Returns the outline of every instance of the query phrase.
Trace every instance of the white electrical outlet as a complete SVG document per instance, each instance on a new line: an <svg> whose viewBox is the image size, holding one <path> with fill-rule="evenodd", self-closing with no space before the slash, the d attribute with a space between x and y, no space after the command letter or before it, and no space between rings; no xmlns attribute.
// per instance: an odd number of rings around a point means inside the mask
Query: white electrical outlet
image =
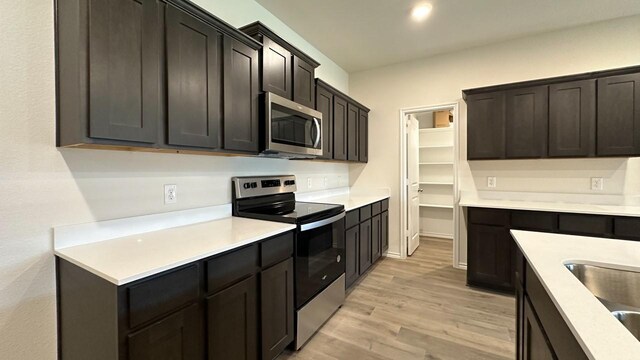
<svg viewBox="0 0 640 360"><path fill-rule="evenodd" d="M310 189L312 188L312 179L313 178L309 177L307 179L307 188Z"/></svg>
<svg viewBox="0 0 640 360"><path fill-rule="evenodd" d="M497 184L497 178L493 176L489 176L488 178L487 176L487 187L490 188L495 188Z"/></svg>
<svg viewBox="0 0 640 360"><path fill-rule="evenodd" d="M327 188L328 184L328 178L326 177L324 177L323 182L323 188Z"/></svg>
<svg viewBox="0 0 640 360"><path fill-rule="evenodd" d="M604 182L602 177L592 177L591 180L591 190L596 191L602 191L604 186L603 182Z"/></svg>
<svg viewBox="0 0 640 360"><path fill-rule="evenodd" d="M167 184L165 185L164 186L164 202L165 204L169 204L176 203L177 201L177 185L173 184Z"/></svg>

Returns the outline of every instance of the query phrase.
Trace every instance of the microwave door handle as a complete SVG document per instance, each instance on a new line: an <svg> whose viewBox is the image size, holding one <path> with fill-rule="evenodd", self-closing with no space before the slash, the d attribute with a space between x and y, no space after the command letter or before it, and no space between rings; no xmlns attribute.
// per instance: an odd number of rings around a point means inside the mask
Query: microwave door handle
<svg viewBox="0 0 640 360"><path fill-rule="evenodd" d="M302 232L310 230L330 224L341 219L345 217L345 212L343 212L333 217L306 224L301 225L300 227L300 231Z"/></svg>
<svg viewBox="0 0 640 360"><path fill-rule="evenodd" d="M316 138L314 141L313 147L316 148L317 148L319 143L321 139L321 127L318 119L314 117L313 119L315 127L316 127Z"/></svg>

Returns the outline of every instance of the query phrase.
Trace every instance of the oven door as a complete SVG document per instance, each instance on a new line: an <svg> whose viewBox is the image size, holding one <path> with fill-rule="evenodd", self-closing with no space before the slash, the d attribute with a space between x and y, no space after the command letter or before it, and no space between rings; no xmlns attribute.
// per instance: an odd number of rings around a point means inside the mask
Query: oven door
<svg viewBox="0 0 640 360"><path fill-rule="evenodd" d="M295 261L296 293L296 309L301 307L345 272L345 259L344 220L345 212L341 213L330 218L300 225L296 240Z"/></svg>
<svg viewBox="0 0 640 360"><path fill-rule="evenodd" d="M266 112L267 124L266 128L267 136L266 151L274 153L282 152L289 154L298 154L310 156L318 156L322 155L322 114L316 110L308 108L287 99L271 93L266 93Z"/></svg>

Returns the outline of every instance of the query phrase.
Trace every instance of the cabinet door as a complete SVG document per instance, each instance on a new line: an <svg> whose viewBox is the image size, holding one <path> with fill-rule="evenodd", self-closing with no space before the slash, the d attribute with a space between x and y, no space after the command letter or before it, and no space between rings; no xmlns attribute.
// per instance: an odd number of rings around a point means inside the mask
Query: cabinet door
<svg viewBox="0 0 640 360"><path fill-rule="evenodd" d="M168 5L166 15L168 103L168 144L206 148L218 148L220 144L222 81L222 34L214 28L192 16Z"/></svg>
<svg viewBox="0 0 640 360"><path fill-rule="evenodd" d="M595 155L595 132L596 104L595 99L596 95L595 80L586 80L559 84L549 85L549 147L548 156L553 157L586 157Z"/></svg>
<svg viewBox="0 0 640 360"><path fill-rule="evenodd" d="M597 156L605 156L640 155L640 74L631 74L629 75L615 76L598 79L597 151Z"/></svg>
<svg viewBox="0 0 640 360"><path fill-rule="evenodd" d="M365 221L360 224L359 265L359 271L362 275L366 270L368 270L372 263L372 228L371 219Z"/></svg>
<svg viewBox="0 0 640 360"><path fill-rule="evenodd" d="M208 356L209 360L220 359L235 359L242 360L257 359L258 347L257 338L258 334L257 301L258 285L256 275L241 282L212 296L207 299L208 317Z"/></svg>
<svg viewBox="0 0 640 360"><path fill-rule="evenodd" d="M357 224L356 226L347 230L345 234L345 247L346 245L345 254L345 275L346 287L348 288L359 278L359 250L360 232L360 228Z"/></svg>
<svg viewBox="0 0 640 360"><path fill-rule="evenodd" d="M368 112L362 109L359 109L359 125L358 123L359 131L359 161L366 163L368 162Z"/></svg>
<svg viewBox="0 0 640 360"><path fill-rule="evenodd" d="M334 149L333 158L337 160L347 160L348 140L348 128L347 124L348 112L348 105L347 101L337 96L334 96L334 124L333 141Z"/></svg>
<svg viewBox="0 0 640 360"><path fill-rule="evenodd" d="M224 44L224 149L228 150L257 153L259 149L259 121L258 117L259 105L258 51L225 35Z"/></svg>
<svg viewBox="0 0 640 360"><path fill-rule="evenodd" d="M509 289L512 287L511 260L512 256L511 249L511 239L508 231L505 227L483 225L469 224L468 231L468 258L467 281L472 285L480 285L498 289Z"/></svg>
<svg viewBox="0 0 640 360"><path fill-rule="evenodd" d="M389 246L389 218L388 211L385 211L381 213L381 252L384 252L388 250Z"/></svg>
<svg viewBox="0 0 640 360"><path fill-rule="evenodd" d="M347 160L352 161L359 161L359 128L358 124L359 116L359 111L358 107L353 104L349 103L347 107Z"/></svg>
<svg viewBox="0 0 640 360"><path fill-rule="evenodd" d="M171 315L147 327L128 336L129 360L184 360L201 359L204 357L203 334L203 316L196 303L184 309Z"/></svg>
<svg viewBox="0 0 640 360"><path fill-rule="evenodd" d="M89 6L89 55L89 136L95 138L150 143L157 142L157 130L161 120L160 79L160 65L158 4L156 0L117 0L109 1L91 0Z"/></svg>
<svg viewBox="0 0 640 360"><path fill-rule="evenodd" d="M293 55L293 101L313 109L314 108L315 98L315 68L303 60Z"/></svg>
<svg viewBox="0 0 640 360"><path fill-rule="evenodd" d="M467 97L467 157L469 160L482 159L501 159L505 157L505 96L504 92L495 92L491 93L471 95Z"/></svg>
<svg viewBox="0 0 640 360"><path fill-rule="evenodd" d="M292 56L290 52L267 37L263 37L262 41L263 45L262 52L262 90L266 92L271 92L288 99L292 99Z"/></svg>
<svg viewBox="0 0 640 360"><path fill-rule="evenodd" d="M294 299L293 286L293 261L291 258L263 271L261 275L261 311L262 329L261 333L262 343L261 359L273 359L281 353L294 339L294 307L293 303Z"/></svg>
<svg viewBox="0 0 640 360"><path fill-rule="evenodd" d="M538 86L530 88L511 90L506 93L506 158L538 158L547 156L548 124L548 86Z"/></svg>
<svg viewBox="0 0 640 360"><path fill-rule="evenodd" d="M557 359L542 327L538 320L534 311L526 296L524 298L523 325L523 360L553 360Z"/></svg>
<svg viewBox="0 0 640 360"><path fill-rule="evenodd" d="M333 159L333 132L334 96L330 91L321 86L317 86L316 91L316 104L315 109L322 113L322 122L323 154L320 158L329 159Z"/></svg>
<svg viewBox="0 0 640 360"><path fill-rule="evenodd" d="M381 215L376 215L371 218L371 231L372 243L371 241L372 247L372 263L375 263L381 256Z"/></svg>

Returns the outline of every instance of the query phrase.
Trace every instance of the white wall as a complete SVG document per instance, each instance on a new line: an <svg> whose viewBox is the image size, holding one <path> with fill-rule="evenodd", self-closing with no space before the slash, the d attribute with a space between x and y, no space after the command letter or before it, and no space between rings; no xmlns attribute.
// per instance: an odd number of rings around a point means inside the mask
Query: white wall
<svg viewBox="0 0 640 360"><path fill-rule="evenodd" d="M224 20L234 26L241 27L258 20L295 46L316 60L321 64L316 70L316 77L321 78L338 89L348 94L349 88L349 76L347 72L341 68L330 59L314 47L280 20L254 0L191 0Z"/></svg>
<svg viewBox="0 0 640 360"><path fill-rule="evenodd" d="M324 177L330 178L329 188L348 185L348 166L343 164L297 162L284 160L66 149L59 150L55 146L54 47L53 18L53 2L49 0L0 2L0 136L0 182L2 186L0 200L0 359L27 360L56 359L55 283L52 247L52 226L79 223L226 203L230 202L230 176L235 175L293 173L302 178L312 177L319 189ZM234 25L242 25L259 18L287 37L295 38L294 34L252 0L209 1L204 6L218 10ZM294 41L298 46L323 63L320 73L343 89L347 87L347 74L307 45ZM174 183L178 185L178 203L170 206L163 205L163 184ZM305 192L306 181L300 181L301 190Z"/></svg>
<svg viewBox="0 0 640 360"><path fill-rule="evenodd" d="M399 112L401 108L461 102L461 147L460 186L463 191L483 190L486 184L485 175L498 176L497 191L527 191L589 193L589 176L604 176L606 194L640 194L640 159L596 159L493 161L467 163L466 158L466 108L461 100L461 90L469 88L613 68L640 64L640 15L525 38L356 73L350 74L350 95L372 108L369 118L370 151L368 166L350 166L350 180L355 187L376 187L387 186L391 187L390 236L390 252L399 252L400 183ZM466 254L461 254L462 261L466 262Z"/></svg>

